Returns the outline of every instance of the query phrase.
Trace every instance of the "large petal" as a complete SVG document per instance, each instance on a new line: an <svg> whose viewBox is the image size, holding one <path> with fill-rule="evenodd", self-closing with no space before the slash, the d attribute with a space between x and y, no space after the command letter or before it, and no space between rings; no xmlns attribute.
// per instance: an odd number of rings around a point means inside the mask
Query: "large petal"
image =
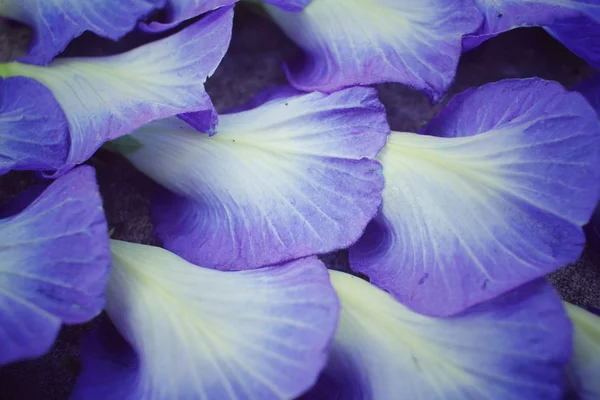
<svg viewBox="0 0 600 400"><path fill-rule="evenodd" d="M163 400L292 399L313 385L326 361L328 348L336 328L339 305L324 265L315 257L295 261L285 265L241 272L222 272L198 267L161 248L123 242L112 241L113 267L107 291L107 310L114 324L138 355L136 360L133 353L109 338L103 343L87 343L83 353L84 370L75 390L74 399Z"/></svg>
<svg viewBox="0 0 600 400"><path fill-rule="evenodd" d="M425 91L430 97L437 99L445 92L453 79L460 54L462 35L475 31L481 23L481 14L470 0L375 0L368 2L361 0L314 0L301 12L286 12L274 6L265 6L268 12L285 33L305 51L305 57L298 62L287 66L286 72L292 85L303 90L332 91L344 87L385 82L399 82Z"/></svg>
<svg viewBox="0 0 600 400"><path fill-rule="evenodd" d="M55 181L32 203L20 213L0 221L0 344L0 364L40 355L49 350L62 323L79 323L87 321L100 313L104 305L104 292L110 266L107 227L93 169L86 166L72 171Z"/></svg>
<svg viewBox="0 0 600 400"><path fill-rule="evenodd" d="M157 233L167 248L196 264L219 269L247 269L347 247L358 239L380 204L383 181L381 166L374 158L384 144L389 132L384 110L372 88L352 88L331 94L313 93L303 94L287 88L257 96L265 103L254 109L221 116L217 135L199 135L189 126L175 118L156 121L134 132L131 137L140 142L141 150L126 154L133 164L172 192L165 192L155 203L154 218Z"/></svg>
<svg viewBox="0 0 600 400"><path fill-rule="evenodd" d="M36 170L40 171L55 170L64 165L68 154L69 140L67 118L49 90L41 84L29 78L15 77L6 79L0 78L0 175L12 170Z"/></svg>
<svg viewBox="0 0 600 400"><path fill-rule="evenodd" d="M567 369L567 375L572 388L577 393L579 400L596 400L600 398L600 316L571 304L565 302L564 304L574 326L574 351L573 356Z"/></svg>
<svg viewBox="0 0 600 400"><path fill-rule="evenodd" d="M569 36L565 35L567 40L584 40L589 33L597 30L600 23L600 4L595 0L494 0L474 0L484 16L484 21L480 28L473 34L464 38L464 50L472 49L486 40L508 30L521 27L542 26L551 26L556 23L561 24L569 20L573 26ZM587 18L590 25L583 24Z"/></svg>
<svg viewBox="0 0 600 400"><path fill-rule="evenodd" d="M239 0L168 0L167 16L165 21L153 21L149 23L141 23L140 26L144 31L151 32L159 32L167 30L176 26L185 21L205 13L222 7L231 5L237 2Z"/></svg>
<svg viewBox="0 0 600 400"><path fill-rule="evenodd" d="M214 110L211 101L204 89L204 81L216 68L226 51L231 36L233 9L229 7L215 11L208 16L174 35L116 56L91 58L57 59L48 68L16 63L0 65L0 75L7 76L24 75L39 81L51 90L68 118L71 144L67 167L83 162L105 141L124 135L152 120L182 113L203 110Z"/></svg>
<svg viewBox="0 0 600 400"><path fill-rule="evenodd" d="M452 318L432 318L415 313L398 303L388 294L353 276L330 270L332 283L339 297L341 305L340 319L327 366L318 384L304 399L332 399L355 400L405 399L450 400L477 399L499 400L514 399L561 399L563 370L571 354L571 326L558 297L549 284L543 281L538 281Z"/></svg>
<svg viewBox="0 0 600 400"><path fill-rule="evenodd" d="M448 315L501 294L576 260L583 250L585 239L581 228L590 218L600 192L600 125L593 110L579 93L568 92L559 84L538 79L503 81L468 90L457 96L420 134L392 133L380 158L384 168L385 183L382 212L367 228L365 236L349 251L352 268L369 276L374 284L391 292L402 302L420 312L435 315Z"/></svg>
<svg viewBox="0 0 600 400"><path fill-rule="evenodd" d="M29 25L34 29L34 37L27 55L20 61L36 64L47 64L68 45L71 40L88 30L98 35L115 40L119 39L134 28L137 20L143 17L164 4L166 0L8 0L3 0L0 4L0 16L13 19Z"/></svg>

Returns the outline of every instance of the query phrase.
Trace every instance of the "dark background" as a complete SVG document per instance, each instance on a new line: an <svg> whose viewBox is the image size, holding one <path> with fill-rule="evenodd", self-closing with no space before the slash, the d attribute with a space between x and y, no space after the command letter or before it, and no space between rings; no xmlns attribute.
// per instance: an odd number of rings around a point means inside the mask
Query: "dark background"
<svg viewBox="0 0 600 400"><path fill-rule="evenodd" d="M434 116L453 95L467 88L507 78L530 77L534 76L557 81L569 88L594 74L594 70L539 28L527 28L508 32L463 55L451 91L439 105L431 105L423 94L399 84L376 85L381 100L387 108L389 122L393 130L416 132L418 128ZM259 91L274 84L285 84L286 80L280 66L283 60L295 57L298 53L296 46L284 36L278 28L263 18L237 5L233 37L230 49L213 77L209 79L206 88L219 112L245 103ZM84 333L97 324L103 315L88 324L63 328L51 352L41 358L0 367L0 400L66 400L73 386L80 367L78 356L80 339ZM114 228L113 238L148 244L158 244L152 233L152 224L149 217L150 200L154 187L153 183L118 156L100 150L88 163L96 168L110 228ZM552 274L549 278L565 300L582 306L600 307L600 252L592 246L588 246L579 261ZM158 37L135 33L129 35L117 44L86 34L74 41L64 54L71 55L90 55L119 52ZM30 34L26 28L0 21L0 61L5 61L18 56L26 49ZM37 180L32 173L14 172L0 177L0 202L4 202ZM347 269L347 254L343 251L322 257L332 268Z"/></svg>

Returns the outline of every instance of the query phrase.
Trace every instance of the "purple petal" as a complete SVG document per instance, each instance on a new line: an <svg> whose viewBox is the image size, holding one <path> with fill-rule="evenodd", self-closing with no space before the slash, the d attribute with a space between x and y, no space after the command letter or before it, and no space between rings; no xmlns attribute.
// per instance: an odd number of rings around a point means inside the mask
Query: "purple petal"
<svg viewBox="0 0 600 400"><path fill-rule="evenodd" d="M67 118L49 90L41 84L29 78L16 77L6 79L0 78L0 133L0 175L12 170L35 170L40 171L55 170L64 165L68 153L69 145Z"/></svg>
<svg viewBox="0 0 600 400"><path fill-rule="evenodd" d="M30 77L42 83L50 89L67 116L71 140L71 146L66 168L85 161L106 141L124 135L153 120L182 113L200 111L215 113L209 98L204 89L206 78L213 73L225 53L231 37L233 10L229 7L218 10L176 34L125 53L110 57L59 59L47 67L42 67L16 63L0 65L1 74L10 76L21 75Z"/></svg>
<svg viewBox="0 0 600 400"><path fill-rule="evenodd" d="M565 302L564 304L573 323L574 327L574 353L567 370L567 376L571 387L577 394L579 400L596 400L600 398L600 380L598 379L600 371L600 319L596 309L596 314L585 310L581 308Z"/></svg>
<svg viewBox="0 0 600 400"><path fill-rule="evenodd" d="M503 81L468 90L456 96L450 103L420 134L393 132L380 156L385 178L382 213L369 225L363 238L349 250L352 268L369 276L374 284L390 292L406 305L424 314L449 315L497 296L576 260L582 252L585 242L582 227L589 219L600 194L600 124L593 110L580 94L566 91L560 84L537 79Z"/></svg>
<svg viewBox="0 0 600 400"><path fill-rule="evenodd" d="M0 364L41 355L49 350L62 323L82 323L98 315L104 306L104 290L110 267L107 227L93 169L86 166L74 170L55 181L32 203L19 214L0 220L0 234L2 245L0 249L0 340Z"/></svg>
<svg viewBox="0 0 600 400"><path fill-rule="evenodd" d="M300 12L304 10L312 1L320 1L318 0L262 0L266 3L271 5L276 6L285 11L290 12Z"/></svg>
<svg viewBox="0 0 600 400"><path fill-rule="evenodd" d="M452 82L461 51L461 39L463 35L475 31L481 23L481 14L470 0L416 0L402 1L374 0L370 3L359 0L315 0L302 12L291 13L272 6L265 6L268 12L285 33L304 50L305 56L299 62L287 65L286 72L292 85L303 90L333 91L343 87L388 82L399 82L424 91L433 99L439 99Z"/></svg>
<svg viewBox="0 0 600 400"><path fill-rule="evenodd" d="M133 133L132 137L142 145L141 149L125 155L135 166L169 190L156 200L153 215L157 234L168 249L198 265L225 270L255 268L309 255L328 252L347 247L358 239L380 204L383 181L381 166L374 158L384 144L389 132L384 109L378 100L374 89L357 87L330 94L317 93L293 94L284 87L285 97L268 92L270 100L255 109L221 116L217 135L200 135L188 125L175 118L156 121Z"/></svg>
<svg viewBox="0 0 600 400"><path fill-rule="evenodd" d="M137 357L115 338L114 332L102 342L99 334L86 340L82 355L84 369L75 390L73 399L148 399L161 400L184 399L293 399L314 384L326 361L328 349L336 328L339 305L324 264L314 257L296 261L280 266L240 272L222 272L198 267L161 248L123 242L112 241L113 269L107 291L107 310L116 327L135 351Z"/></svg>
<svg viewBox="0 0 600 400"><path fill-rule="evenodd" d="M546 28L546 31L566 46L574 53L583 59L596 69L600 69L600 5L599 3L596 19L584 16L565 19L558 21Z"/></svg>
<svg viewBox="0 0 600 400"><path fill-rule="evenodd" d="M570 31L571 40L585 40L584 37L593 31L597 31L600 20L600 4L595 0L572 0L566 1L544 0L474 0L484 16L484 21L479 30L471 35L465 36L463 44L465 51L472 49L486 40L506 31L520 27L543 26L552 26L556 23L560 26L564 23L573 25ZM578 19L583 16L588 16L590 24L594 21L595 26L584 27L585 25L577 27L578 23L583 23L585 19ZM580 30L579 35L576 30Z"/></svg>
<svg viewBox="0 0 600 400"><path fill-rule="evenodd" d="M564 369L571 355L572 330L559 298L547 282L540 280L451 318L433 318L418 314L399 304L388 294L355 277L341 272L331 271L331 281L340 299L341 313L328 364L317 386L302 399L376 400L401 398L441 400L486 399L494 400L517 399L561 399Z"/></svg>
<svg viewBox="0 0 600 400"><path fill-rule="evenodd" d="M168 0L167 17L166 21L163 22L153 21L149 23L140 23L139 26L143 31L150 32L161 32L172 28L187 20L217 9L224 6L229 6L234 4L239 0Z"/></svg>
<svg viewBox="0 0 600 400"><path fill-rule="evenodd" d="M16 20L31 26L34 31L34 37L27 55L19 61L35 64L44 65L52 61L55 56L64 50L71 40L79 36L85 31L90 31L100 36L115 40L119 39L135 27L137 20L145 16L155 9L163 6L165 0L9 0L4 0L0 5L0 16Z"/></svg>

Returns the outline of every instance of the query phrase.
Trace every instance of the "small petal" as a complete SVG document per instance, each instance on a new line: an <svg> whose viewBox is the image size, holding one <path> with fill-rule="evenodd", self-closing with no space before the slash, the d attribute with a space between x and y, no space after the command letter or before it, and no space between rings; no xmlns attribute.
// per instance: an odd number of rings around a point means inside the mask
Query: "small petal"
<svg viewBox="0 0 600 400"><path fill-rule="evenodd" d="M3 0L0 4L0 16L16 20L28 25L34 29L34 37L29 49L28 55L21 59L22 62L44 65L52 61L55 56L64 50L71 40L79 36L85 31L90 31L100 36L115 40L119 39L134 28L138 20L164 4L165 0L8 0Z"/></svg>
<svg viewBox="0 0 600 400"><path fill-rule="evenodd" d="M544 26L552 26L556 23L560 25L564 23L573 27L568 34L567 41L586 41L585 37L592 31L598 31L600 22L600 4L595 0L570 0L566 1L546 0L475 0L475 3L484 15L484 21L480 28L474 33L465 37L463 43L465 51L474 48L486 40L506 31L521 27ZM590 25L585 24L581 25L586 19ZM569 47L569 43L564 44Z"/></svg>
<svg viewBox="0 0 600 400"><path fill-rule="evenodd" d="M114 324L136 353L128 351L125 344L116 340L114 332L101 343L97 334L87 340L82 354L84 369L74 392L74 399L130 400L139 399L167 400L226 399L293 399L313 385L326 362L328 348L336 328L339 305L324 265L315 257L299 260L280 266L240 272L222 272L198 267L161 248L116 241L112 241L113 267L107 291L107 310Z"/></svg>
<svg viewBox="0 0 600 400"><path fill-rule="evenodd" d="M350 86L389 82L399 82L425 91L431 98L438 99L446 91L453 79L461 51L461 39L463 35L475 31L481 23L481 14L470 0L412 0L404 1L374 0L370 2L359 0L313 0L303 12L287 12L272 6L265 6L268 12L285 33L304 50L305 56L300 62L286 66L286 72L292 85L303 90L331 91Z"/></svg>
<svg viewBox="0 0 600 400"><path fill-rule="evenodd" d="M185 21L203 14L207 12L212 11L224 6L229 6L234 4L239 0L168 0L167 16L166 21L153 21L149 23L142 23L139 25L141 29L147 32L161 32L174 27Z"/></svg>
<svg viewBox="0 0 600 400"><path fill-rule="evenodd" d="M332 283L340 299L341 309L338 327L327 366L318 384L303 399L332 399L355 400L405 399L450 400L477 399L501 400L512 399L561 399L564 368L570 358L572 333L569 321L558 297L549 284L543 281L537 281L499 298L451 318L432 318L415 313L398 303L388 294L360 279L338 271L330 271Z"/></svg>
<svg viewBox="0 0 600 400"><path fill-rule="evenodd" d="M7 76L23 75L35 79L49 88L67 116L69 127L71 146L66 166L67 168L87 160L105 141L124 135L152 120L187 112L210 110L216 114L209 98L204 89L206 78L213 73L224 55L231 37L233 10L229 7L217 11L174 35L116 56L89 58L58 59L49 66L43 67L14 63L0 65L0 75Z"/></svg>
<svg viewBox="0 0 600 400"><path fill-rule="evenodd" d="M55 170L64 165L68 154L69 145L68 126L66 116L50 91L40 83L28 78L15 77L6 79L0 78L0 175L12 170L35 170L40 171Z"/></svg>
<svg viewBox="0 0 600 400"><path fill-rule="evenodd" d="M0 364L40 356L50 349L62 323L82 323L98 315L104 306L104 291L110 267L107 227L93 169L87 165L74 170L53 182L43 193L20 213L0 220L0 311Z"/></svg>
<svg viewBox="0 0 600 400"><path fill-rule="evenodd" d="M593 110L580 94L566 91L560 84L537 79L503 81L468 90L458 96L419 134L393 132L379 158L384 168L385 185L382 212L367 228L364 236L350 251L351 268L369 276L374 284L390 292L403 303L421 313L433 315L450 315L497 296L576 260L582 252L585 242L582 227L589 220L600 193L600 124Z"/></svg>
<svg viewBox="0 0 600 400"><path fill-rule="evenodd" d="M331 94L303 93L285 88L257 96L265 103L256 108L232 114L221 115L217 135L200 135L188 125L175 118L156 121L131 134L142 145L141 149L125 155L135 166L169 190L157 199L153 213L157 234L168 249L196 264L219 269L250 269L347 247L358 239L380 204L383 181L381 166L374 158L385 142L389 131L383 106L379 103L374 88L352 88Z"/></svg>
<svg viewBox="0 0 600 400"><path fill-rule="evenodd" d="M572 388L577 394L579 400L596 400L600 398L600 317L596 309L596 315L579 307L565 302L564 305L574 325L574 351L573 356L567 369L567 377Z"/></svg>

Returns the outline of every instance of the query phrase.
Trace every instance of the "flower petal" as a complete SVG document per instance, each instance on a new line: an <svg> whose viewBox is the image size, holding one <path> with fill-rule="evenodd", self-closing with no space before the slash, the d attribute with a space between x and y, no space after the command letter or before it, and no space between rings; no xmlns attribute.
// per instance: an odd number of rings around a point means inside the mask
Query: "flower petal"
<svg viewBox="0 0 600 400"><path fill-rule="evenodd" d="M288 65L286 71L291 84L302 90L331 91L350 86L389 82L399 82L425 91L430 97L437 99L446 91L453 79L461 51L461 36L475 31L481 23L481 14L470 0L414 0L404 1L374 0L370 2L359 0L313 0L303 12L287 12L272 6L265 6L268 12L285 33L305 51L305 56L299 63Z"/></svg>
<svg viewBox="0 0 600 400"><path fill-rule="evenodd" d="M71 144L67 167L83 162L105 141L124 135L152 120L182 113L209 109L215 113L209 98L204 89L204 81L215 69L226 51L231 35L233 9L229 7L217 11L174 35L116 56L93 58L58 59L48 67L42 67L16 63L0 65L0 75L8 76L23 75L37 80L50 89L68 118Z"/></svg>
<svg viewBox="0 0 600 400"><path fill-rule="evenodd" d="M43 65L51 62L54 57L65 49L71 40L79 36L85 31L90 31L100 36L116 40L120 38L133 29L138 20L164 4L165 0L105 0L101 1L93 0L3 0L0 4L0 16L16 20L31 26L35 34L27 55L19 61Z"/></svg>
<svg viewBox="0 0 600 400"><path fill-rule="evenodd" d="M368 222L375 214L380 203L383 180L380 164L373 159L384 144L389 131L383 106L379 103L374 88L352 88L331 94L313 93L304 94L284 88L279 92L271 90L268 95L258 95L265 104L250 110L221 116L217 135L201 135L178 119L167 119L153 122L133 133L132 137L142 145L140 150L125 155L135 166L172 192L165 192L156 202L154 212L156 231L166 248L196 264L219 269L248 269L347 247L359 238Z"/></svg>
<svg viewBox="0 0 600 400"><path fill-rule="evenodd" d="M35 170L40 171L55 170L64 165L68 153L69 143L67 120L61 108L49 90L39 83L29 78L15 77L6 79L0 79L0 175L12 170Z"/></svg>
<svg viewBox="0 0 600 400"><path fill-rule="evenodd" d="M600 317L592 313L581 308L565 302L564 304L574 326L574 353L567 370L567 376L572 387L576 392L579 400L596 400L600 398L600 382L599 378L600 370Z"/></svg>
<svg viewBox="0 0 600 400"><path fill-rule="evenodd" d="M574 53L595 68L600 70L600 4L598 4L595 18L586 15L577 17L562 19L545 28L547 32L568 48Z"/></svg>
<svg viewBox="0 0 600 400"><path fill-rule="evenodd" d="M317 0L262 0L266 3L276 6L285 11L290 12L299 12L308 6L311 2Z"/></svg>
<svg viewBox="0 0 600 400"><path fill-rule="evenodd" d="M326 361L328 348L336 328L339 305L324 265L316 257L303 259L280 266L240 272L222 272L198 267L161 248L123 242L112 241L113 268L107 291L107 310L113 322L138 355L138 360L123 359L128 353L121 348L100 343L93 345L87 344L83 357L85 369L75 390L75 399L150 399L156 400L189 399L292 399L313 385ZM119 375L116 386L111 380Z"/></svg>
<svg viewBox="0 0 600 400"><path fill-rule="evenodd" d="M432 315L449 315L499 295L576 260L582 252L585 241L581 227L588 221L600 194L600 125L594 112L580 94L566 91L560 84L537 79L503 81L468 90L458 96L419 134L393 132L380 156L384 169L385 182L382 212L367 228L365 235L350 251L351 268L369 276L374 284L392 293L403 303L419 312Z"/></svg>
<svg viewBox="0 0 600 400"><path fill-rule="evenodd" d="M166 21L153 21L149 23L140 23L140 28L147 32L161 32L174 27L185 21L221 7L235 4L239 0L168 0L167 16Z"/></svg>
<svg viewBox="0 0 600 400"><path fill-rule="evenodd" d="M600 23L600 4L595 0L570 0L566 1L546 0L473 0L484 15L484 21L479 30L471 35L465 36L463 45L465 51L474 48L486 40L508 30L521 27L542 26L552 26L556 23L561 24L569 21L573 28L570 32L571 39L583 40L593 30L597 30ZM596 24L595 28L591 24L587 30L584 25L578 25L585 21L585 15L589 18L587 22ZM564 44L569 47L568 43Z"/></svg>
<svg viewBox="0 0 600 400"><path fill-rule="evenodd" d="M79 323L87 321L100 313L104 305L104 290L110 266L107 227L93 169L86 166L72 171L55 181L32 203L20 213L0 220L0 321L0 364L41 355L49 350L62 323Z"/></svg>
<svg viewBox="0 0 600 400"><path fill-rule="evenodd" d="M339 322L328 364L319 383L304 399L330 399L359 400L404 398L409 399L447 400L478 399L502 400L509 399L561 399L563 370L570 357L572 334L569 321L554 290L545 281L538 281L452 318L432 318L415 313L398 303L388 294L360 279L338 271L330 271L332 283L340 299L341 307Z"/></svg>

